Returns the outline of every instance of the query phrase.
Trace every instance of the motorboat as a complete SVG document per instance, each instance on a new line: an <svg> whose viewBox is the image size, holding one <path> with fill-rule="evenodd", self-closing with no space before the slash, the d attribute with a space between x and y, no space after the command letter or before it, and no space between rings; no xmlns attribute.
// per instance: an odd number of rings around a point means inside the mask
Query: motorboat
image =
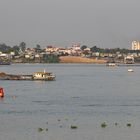
<svg viewBox="0 0 140 140"><path fill-rule="evenodd" d="M130 68L129 67L128 72L134 72L134 70Z"/></svg>

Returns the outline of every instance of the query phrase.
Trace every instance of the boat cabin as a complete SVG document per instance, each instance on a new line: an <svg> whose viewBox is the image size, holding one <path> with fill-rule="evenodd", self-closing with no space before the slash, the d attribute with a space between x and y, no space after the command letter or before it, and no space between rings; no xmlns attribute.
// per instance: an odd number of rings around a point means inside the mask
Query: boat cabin
<svg viewBox="0 0 140 140"><path fill-rule="evenodd" d="M35 74L34 72L34 77L41 78L45 78L47 76L51 76L52 74L51 73L43 72L36 72Z"/></svg>

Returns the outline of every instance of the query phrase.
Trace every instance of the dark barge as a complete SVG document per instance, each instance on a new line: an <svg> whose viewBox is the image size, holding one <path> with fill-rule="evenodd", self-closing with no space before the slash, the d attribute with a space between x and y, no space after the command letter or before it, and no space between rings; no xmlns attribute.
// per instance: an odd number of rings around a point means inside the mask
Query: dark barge
<svg viewBox="0 0 140 140"><path fill-rule="evenodd" d="M31 75L19 75L11 74L7 74L3 72L1 72L0 75L0 80L38 80L51 81L55 80L55 77L52 73L48 72L37 72Z"/></svg>

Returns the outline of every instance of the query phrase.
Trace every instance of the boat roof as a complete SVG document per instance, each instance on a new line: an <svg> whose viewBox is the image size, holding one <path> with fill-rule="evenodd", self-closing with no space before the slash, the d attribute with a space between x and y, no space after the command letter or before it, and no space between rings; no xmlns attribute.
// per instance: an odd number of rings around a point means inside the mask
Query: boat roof
<svg viewBox="0 0 140 140"><path fill-rule="evenodd" d="M35 72L35 74L50 74L52 72Z"/></svg>

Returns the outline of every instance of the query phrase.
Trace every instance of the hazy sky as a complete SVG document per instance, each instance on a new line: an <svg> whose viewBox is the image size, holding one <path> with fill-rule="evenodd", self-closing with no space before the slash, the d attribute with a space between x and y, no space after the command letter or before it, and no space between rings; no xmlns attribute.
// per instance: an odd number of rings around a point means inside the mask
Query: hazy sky
<svg viewBox="0 0 140 140"><path fill-rule="evenodd" d="M64 47L66 46L70 46L75 43L79 43L87 45L90 47L96 45L103 48L113 48L117 47L124 48L130 48L132 40L140 40L140 0L0 0L0 43L5 43L8 45L16 45L23 41L27 43L28 47L33 47L37 44L40 44L42 46L51 45L55 45Z"/></svg>

